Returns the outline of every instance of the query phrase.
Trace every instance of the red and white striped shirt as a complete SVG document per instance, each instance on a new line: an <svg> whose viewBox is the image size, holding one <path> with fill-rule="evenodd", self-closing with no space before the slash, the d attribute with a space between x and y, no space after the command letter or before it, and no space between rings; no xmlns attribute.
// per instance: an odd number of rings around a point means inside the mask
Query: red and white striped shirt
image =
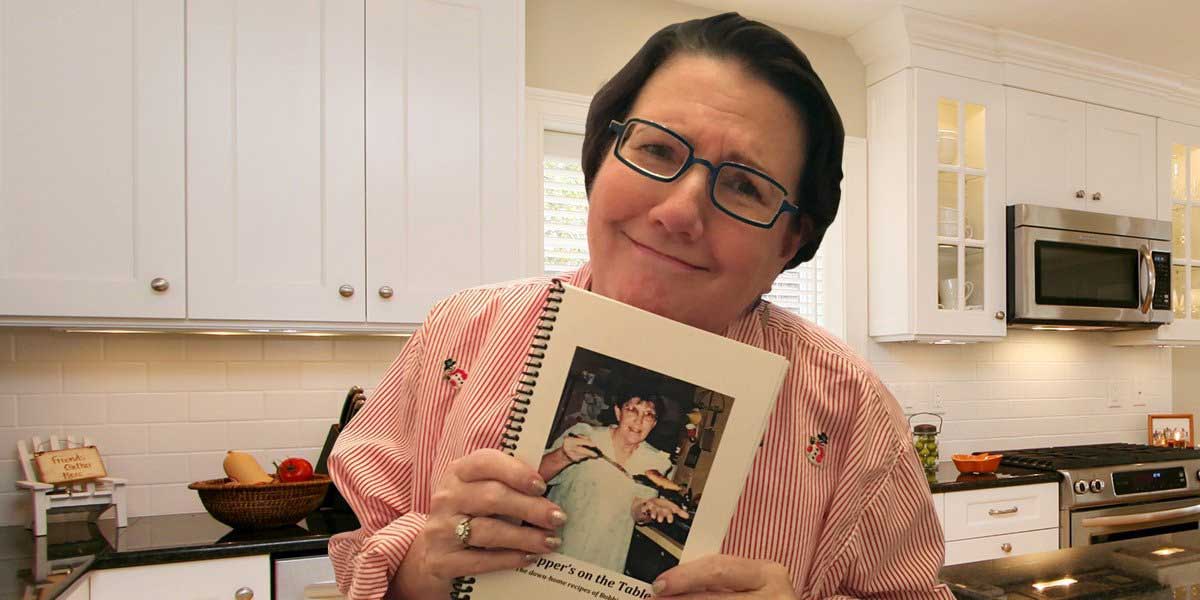
<svg viewBox="0 0 1200 600"><path fill-rule="evenodd" d="M829 333L767 302L760 302L730 325L724 336L786 357L791 365L721 549L726 554L769 560L786 565L800 598L854 597L924 599L953 597L935 578L944 553L942 532L898 405L867 364ZM480 448L497 447L548 286L548 277L465 290L436 305L384 376L373 396L338 440L329 462L332 477L360 520L362 529L332 537L328 546L340 587L350 600L382 599L407 550L424 525L434 487L451 461ZM804 456L809 437L823 432L829 439L820 466ZM442 375L446 358L468 373L466 384L457 388ZM564 280L588 289L591 271L587 266Z"/></svg>

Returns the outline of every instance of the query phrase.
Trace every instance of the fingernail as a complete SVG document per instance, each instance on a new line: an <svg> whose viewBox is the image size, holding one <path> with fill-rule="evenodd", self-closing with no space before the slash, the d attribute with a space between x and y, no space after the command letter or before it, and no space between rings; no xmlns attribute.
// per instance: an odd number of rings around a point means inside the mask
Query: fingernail
<svg viewBox="0 0 1200 600"><path fill-rule="evenodd" d="M540 479L533 479L530 483L530 488L533 494L538 495L543 495L546 491L546 485L544 481Z"/></svg>
<svg viewBox="0 0 1200 600"><path fill-rule="evenodd" d="M564 525L567 521L568 517L563 511L559 510L554 510L551 515L551 519L552 523L556 526L560 526Z"/></svg>
<svg viewBox="0 0 1200 600"><path fill-rule="evenodd" d="M667 586L665 581L662 579L656 579L652 585L652 592L656 595L660 595L665 592Z"/></svg>
<svg viewBox="0 0 1200 600"><path fill-rule="evenodd" d="M539 557L537 554L525 554L523 558L526 562L531 563L535 562Z"/></svg>
<svg viewBox="0 0 1200 600"><path fill-rule="evenodd" d="M562 543L562 538L555 536L547 536L544 541L547 547L554 549L559 547Z"/></svg>

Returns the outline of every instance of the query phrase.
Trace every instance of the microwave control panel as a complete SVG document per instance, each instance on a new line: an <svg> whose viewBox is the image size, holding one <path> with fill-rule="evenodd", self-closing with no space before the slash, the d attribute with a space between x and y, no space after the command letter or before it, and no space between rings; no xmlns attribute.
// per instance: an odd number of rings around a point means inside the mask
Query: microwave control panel
<svg viewBox="0 0 1200 600"><path fill-rule="evenodd" d="M1171 310L1171 255L1167 252L1152 252L1152 258L1154 265L1155 293L1152 302L1152 308L1156 310Z"/></svg>

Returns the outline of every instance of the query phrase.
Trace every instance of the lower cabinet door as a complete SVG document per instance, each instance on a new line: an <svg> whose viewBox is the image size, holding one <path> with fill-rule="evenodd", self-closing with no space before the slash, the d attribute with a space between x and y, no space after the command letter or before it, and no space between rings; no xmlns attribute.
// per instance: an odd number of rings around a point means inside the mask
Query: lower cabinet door
<svg viewBox="0 0 1200 600"><path fill-rule="evenodd" d="M1044 551L1057 550L1059 546L1059 532L1057 528L1021 532L946 542L945 565L949 565L993 559Z"/></svg>
<svg viewBox="0 0 1200 600"><path fill-rule="evenodd" d="M90 573L90 600L160 600L166 598L177 600L255 600L272 600L269 554L253 556L101 570ZM243 587L250 591L250 595L235 596Z"/></svg>

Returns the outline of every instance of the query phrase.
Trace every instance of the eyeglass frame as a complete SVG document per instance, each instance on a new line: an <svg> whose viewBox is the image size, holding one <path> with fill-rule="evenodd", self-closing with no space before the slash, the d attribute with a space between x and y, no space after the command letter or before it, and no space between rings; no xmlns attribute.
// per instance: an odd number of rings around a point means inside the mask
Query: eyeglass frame
<svg viewBox="0 0 1200 600"><path fill-rule="evenodd" d="M608 129L618 137L613 145L613 156L636 172L656 181L667 183L675 181L681 177L695 164L701 164L709 169L709 192L710 202L723 213L745 224L764 229L771 229L783 213L801 214L800 208L788 201L789 195L787 189L775 179L760 170L745 164L729 161L723 161L714 165L711 161L696 156L694 147L685 137L663 125L649 120L638 118L630 118L623 122L611 120ZM761 177L784 193L780 206L770 221L765 223L751 220L736 214L719 203L716 198L715 191L719 171L727 166L750 172ZM676 173L669 177L664 177L638 166L621 155L618 150L625 131L631 123L642 123L661 130L676 139L688 149L688 157Z"/></svg>

